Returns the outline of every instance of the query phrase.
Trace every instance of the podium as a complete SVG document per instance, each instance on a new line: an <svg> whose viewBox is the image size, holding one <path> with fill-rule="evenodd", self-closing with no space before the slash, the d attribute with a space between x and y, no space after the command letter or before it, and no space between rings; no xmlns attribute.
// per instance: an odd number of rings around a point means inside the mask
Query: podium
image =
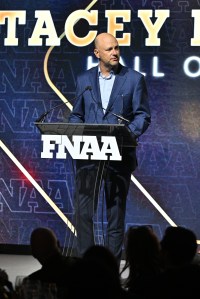
<svg viewBox="0 0 200 299"><path fill-rule="evenodd" d="M137 142L125 124L98 124L76 123L49 123L35 122L36 126L42 135L43 147L42 158L53 158L53 150L57 150L55 157L58 159L66 159L68 152L72 159L72 166L75 159L77 166L72 168L75 173L74 185L74 201L75 213L74 218L77 236L77 246L80 251L80 240L87 240L89 233L85 234L81 223L77 223L77 219L83 219L79 215L84 212L85 206L83 203L85 198L92 198L92 203L96 206L95 211L99 204L99 200L102 196L102 208L104 204L104 192L102 189L105 185L102 183L107 181L109 188L112 177L109 173L114 173L114 177L117 177L118 188L115 190L110 190L110 193L115 194L119 192L125 193L129 185L128 177L135 161L135 149ZM47 145L44 150L44 140L47 136ZM81 142L76 143L76 138ZM115 142L111 143L112 138ZM82 249L84 252L85 244ZM93 232L96 230L94 226ZM112 181L115 183L115 179Z"/></svg>
<svg viewBox="0 0 200 299"><path fill-rule="evenodd" d="M80 135L87 136L96 136L98 140L102 136L115 136L118 144L119 148L126 147L136 147L137 143L135 139L125 124L99 124L77 123L49 123L35 122L36 126L42 134L55 135L66 135L71 140L72 136Z"/></svg>

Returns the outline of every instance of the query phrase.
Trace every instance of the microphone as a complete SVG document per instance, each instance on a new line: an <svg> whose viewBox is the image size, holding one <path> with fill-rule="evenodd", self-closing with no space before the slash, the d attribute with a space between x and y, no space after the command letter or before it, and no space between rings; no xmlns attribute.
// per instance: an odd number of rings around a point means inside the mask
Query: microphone
<svg viewBox="0 0 200 299"><path fill-rule="evenodd" d="M64 105L65 104L70 102L68 101L66 101L53 107L49 110L45 112L41 115L39 117L36 121L37 122L44 122L46 116L53 110ZM92 90L92 87L91 86L87 86L80 94L72 99L72 101L80 97L84 92L88 90Z"/></svg>
<svg viewBox="0 0 200 299"><path fill-rule="evenodd" d="M128 123L130 123L130 121L122 116L117 114L110 111L109 111L111 114L118 118L118 120L124 121ZM92 94L92 98L93 100L97 105L98 107L99 105L94 98ZM92 88L91 85L90 87L89 85L88 88L91 92ZM107 110L101 105L100 107L105 111Z"/></svg>
<svg viewBox="0 0 200 299"><path fill-rule="evenodd" d="M124 121L128 123L130 123L130 121L122 116L114 113L113 112L109 112L113 115L116 116L119 120ZM104 110L105 110L105 109L104 108Z"/></svg>

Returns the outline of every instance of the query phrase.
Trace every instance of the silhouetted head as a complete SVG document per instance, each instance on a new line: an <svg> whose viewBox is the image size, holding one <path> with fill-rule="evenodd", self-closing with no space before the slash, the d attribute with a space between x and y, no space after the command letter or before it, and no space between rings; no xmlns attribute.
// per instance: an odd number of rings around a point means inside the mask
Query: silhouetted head
<svg viewBox="0 0 200 299"><path fill-rule="evenodd" d="M197 239L193 231L183 227L168 227L165 232L163 237L161 241L161 247L163 259L166 266L173 266L184 265L191 262L193 259L196 253L197 249L197 243L196 239Z"/></svg>
<svg viewBox="0 0 200 299"><path fill-rule="evenodd" d="M146 269L150 268L157 267L159 263L160 251L160 243L157 237L153 231L149 226L141 226L137 227L130 227L127 232L126 236L125 247L126 261L128 265L132 268L137 269Z"/></svg>
<svg viewBox="0 0 200 299"><path fill-rule="evenodd" d="M84 259L91 260L96 260L101 263L105 263L106 265L110 267L117 272L118 272L118 265L117 260L113 253L106 247L102 245L94 245L87 249L83 256Z"/></svg>
<svg viewBox="0 0 200 299"><path fill-rule="evenodd" d="M69 288L68 289L67 298L72 299L86 298L91 299L93 298L98 299L107 298L111 298L115 299L120 298L121 292L119 281L115 279L114 272L108 265L97 258L83 257L78 260L71 269L70 274L68 281Z"/></svg>
<svg viewBox="0 0 200 299"><path fill-rule="evenodd" d="M33 256L42 264L50 257L59 252L60 252L59 242L58 241L55 234L54 233L51 229L42 227L41 227L34 229L31 235L30 242L32 253Z"/></svg>
<svg viewBox="0 0 200 299"><path fill-rule="evenodd" d="M83 256L83 259L89 261L96 262L102 264L103 264L113 272L113 279L116 279L116 282L119 282L119 268L117 260L113 253L110 250L110 249L102 245L94 245L89 248L86 251Z"/></svg>

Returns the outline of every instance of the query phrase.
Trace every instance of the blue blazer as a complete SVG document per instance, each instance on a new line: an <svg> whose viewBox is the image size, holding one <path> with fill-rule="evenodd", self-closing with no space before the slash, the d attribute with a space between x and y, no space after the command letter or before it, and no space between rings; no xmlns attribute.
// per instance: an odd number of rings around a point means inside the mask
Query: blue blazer
<svg viewBox="0 0 200 299"><path fill-rule="evenodd" d="M115 79L108 105L105 111L102 108L101 97L100 92L98 70L98 66L92 68L84 72L77 77L76 92L76 99L71 113L69 119L69 123L88 123L95 124L93 123L105 124L109 123L114 124L118 124L118 118L113 114L121 115L130 122L127 125L130 131L133 135L136 138L145 132L149 125L151 120L150 111L147 95L147 90L144 76L140 73L127 67L123 67L120 63ZM123 156L122 160L130 170L133 171L137 165L135 148L130 148L123 151ZM85 90L89 85L91 89ZM118 165L118 162L113 163Z"/></svg>

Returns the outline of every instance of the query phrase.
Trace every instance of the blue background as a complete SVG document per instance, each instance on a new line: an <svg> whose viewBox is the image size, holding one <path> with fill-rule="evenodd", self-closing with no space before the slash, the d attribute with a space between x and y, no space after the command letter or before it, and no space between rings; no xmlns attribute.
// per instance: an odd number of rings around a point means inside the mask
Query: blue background
<svg viewBox="0 0 200 299"><path fill-rule="evenodd" d="M140 71L145 72L152 115L152 124L141 138L137 150L139 167L133 174L158 204L176 224L192 229L200 240L200 179L200 143L199 139L200 111L199 98L200 90L199 77L193 78L186 75L183 69L184 62L189 56L199 56L199 47L191 47L190 40L194 34L194 20L191 13L191 9L200 9L200 1L162 1L97 1L93 8L99 11L98 26L93 28L99 32L107 31L107 20L105 16L105 10L120 9L131 9L131 22L124 24L124 32L131 32L131 46L121 48L121 56L124 64L133 68L136 55L140 57ZM26 25L17 26L18 46L4 46L4 39L6 35L7 25L0 25L0 138L66 216L73 223L73 183L72 160L41 159L41 136L34 122L42 113L63 102L46 82L43 69L43 63L48 46L28 46L28 39L31 35L36 22L34 10L50 10L58 36L63 33L65 21L72 12L78 9L85 9L90 1L46 1L21 1L1 0L0 10L26 10ZM54 229L63 247L73 246L73 235L65 224L0 147L0 244L29 245L30 232L37 226L47 226ZM87 57L93 55L93 44L83 48L74 46L64 37L60 46L53 49L48 62L48 69L51 80L68 100L74 98L76 74L87 68ZM127 201L126 229L131 225L151 225L160 239L166 227L170 224L135 184L131 183L130 190ZM141 20L137 15L138 9L170 9L170 17L166 20L159 33L162 44L158 47L145 47L146 30ZM47 117L46 122L61 121L69 115L69 108L54 109ZM102 225L102 211L100 207L96 220L97 241L102 242L103 235L102 230L105 225L105 218ZM82 20L75 27L76 35L83 36L90 30L87 22ZM155 55L159 60L159 71L164 73L165 77L155 77L152 73L152 60ZM199 66L195 61L191 67L194 72L198 70Z"/></svg>

